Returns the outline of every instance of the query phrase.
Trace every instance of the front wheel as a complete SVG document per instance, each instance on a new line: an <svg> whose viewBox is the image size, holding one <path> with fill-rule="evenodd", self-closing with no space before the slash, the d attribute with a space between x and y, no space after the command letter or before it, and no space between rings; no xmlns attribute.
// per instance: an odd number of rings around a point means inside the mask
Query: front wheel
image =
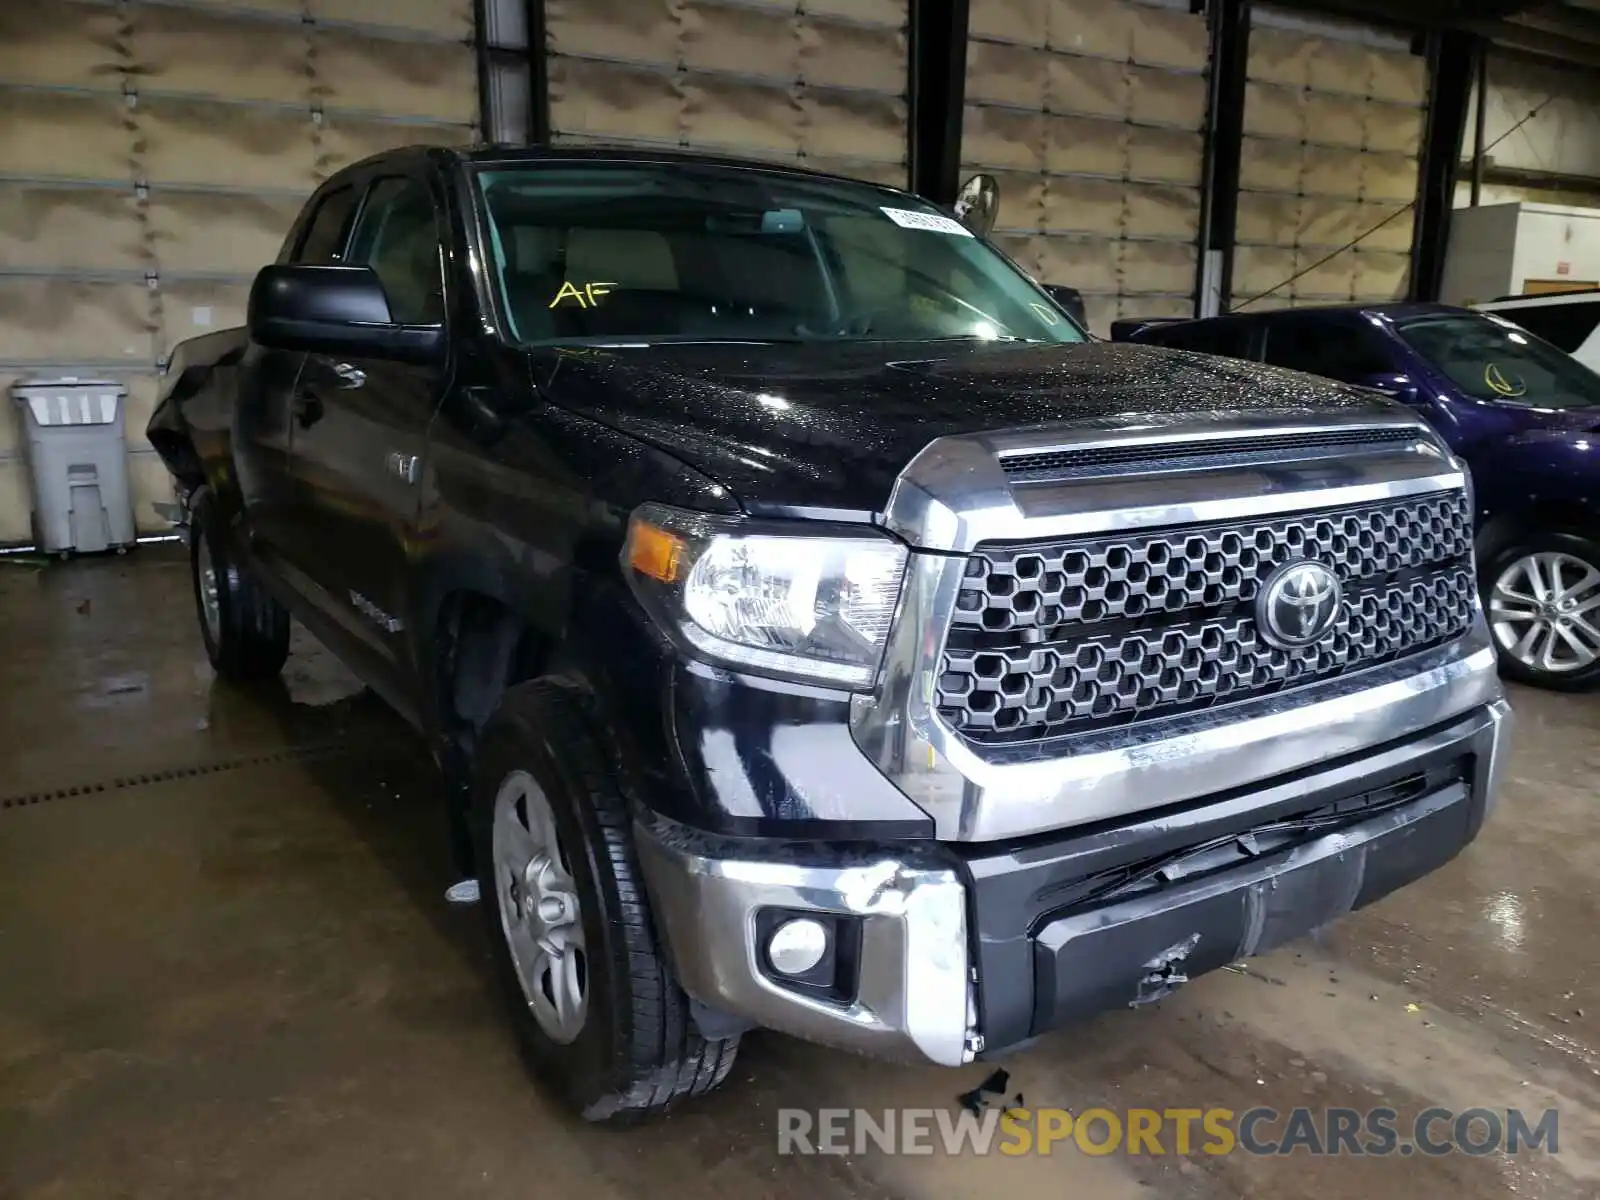
<svg viewBox="0 0 1600 1200"><path fill-rule="evenodd" d="M1498 551L1482 570L1483 600L1503 672L1509 678L1535 686L1572 692L1600 684L1600 543L1575 534L1551 533L1527 536Z"/></svg>
<svg viewBox="0 0 1600 1200"><path fill-rule="evenodd" d="M208 489L198 493L191 511L190 557L193 588L204 644L213 669L224 678L237 681L268 679L279 674L288 655L290 632L289 614L263 587L233 551L216 498Z"/></svg>
<svg viewBox="0 0 1600 1200"><path fill-rule="evenodd" d="M632 841L631 822L601 723L581 691L544 679L510 689L483 732L473 792L471 821L481 901L494 958L520 1047L534 1073L561 1089L570 1105L588 1121L624 1123L664 1110L682 1098L704 1094L722 1082L732 1068L739 1039L702 1039L691 1021L688 1002L655 935Z"/></svg>

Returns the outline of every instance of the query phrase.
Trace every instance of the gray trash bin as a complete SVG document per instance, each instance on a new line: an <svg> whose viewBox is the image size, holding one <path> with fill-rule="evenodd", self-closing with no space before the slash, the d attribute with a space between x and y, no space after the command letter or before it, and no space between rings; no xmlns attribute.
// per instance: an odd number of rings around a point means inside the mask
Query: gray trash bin
<svg viewBox="0 0 1600 1200"><path fill-rule="evenodd" d="M116 382L65 377L24 379L13 384L12 393L20 411L32 481L34 534L38 549L49 553L91 552L125 548L136 540L128 475L123 416L126 389Z"/></svg>

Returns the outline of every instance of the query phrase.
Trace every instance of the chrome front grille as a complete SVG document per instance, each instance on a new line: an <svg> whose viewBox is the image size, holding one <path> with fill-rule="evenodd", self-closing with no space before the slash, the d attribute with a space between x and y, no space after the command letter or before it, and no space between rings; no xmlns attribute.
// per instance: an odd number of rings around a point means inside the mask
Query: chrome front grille
<svg viewBox="0 0 1600 1200"><path fill-rule="evenodd" d="M1470 628L1474 610L1471 515L1464 492L1452 491L1367 505L1161 530L1023 544L982 545L968 558L940 663L935 702L942 721L967 741L984 745L1032 741L1264 696L1326 677L1388 662L1458 638ZM1317 559L1334 569L1345 592L1334 630L1314 645L1289 651L1268 645L1257 633L1252 604L1263 580L1281 564L1295 558Z"/></svg>

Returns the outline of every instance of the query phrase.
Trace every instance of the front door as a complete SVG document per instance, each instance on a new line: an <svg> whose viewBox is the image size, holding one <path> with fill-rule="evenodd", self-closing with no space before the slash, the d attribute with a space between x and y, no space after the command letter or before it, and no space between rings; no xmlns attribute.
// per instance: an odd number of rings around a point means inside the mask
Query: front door
<svg viewBox="0 0 1600 1200"><path fill-rule="evenodd" d="M294 535L293 447L299 412L298 385L307 357L306 353L250 345L241 361L231 367L238 381L233 455L247 517L246 526L255 538L255 551L267 557L272 568L303 565L304 554ZM324 264L338 261L361 193L352 184L332 184L309 205L309 216L298 228L285 258L294 263Z"/></svg>
<svg viewBox="0 0 1600 1200"><path fill-rule="evenodd" d="M328 612L342 623L379 678L393 683L401 695L411 692L413 665L410 654L408 585L427 450L427 432L446 381L446 365L416 365L362 356L311 353L300 374L293 462L297 535L310 550L309 573ZM407 176L383 176L372 181L343 260L349 264L372 266L384 288L395 323L440 326L445 312L437 205L424 179Z"/></svg>

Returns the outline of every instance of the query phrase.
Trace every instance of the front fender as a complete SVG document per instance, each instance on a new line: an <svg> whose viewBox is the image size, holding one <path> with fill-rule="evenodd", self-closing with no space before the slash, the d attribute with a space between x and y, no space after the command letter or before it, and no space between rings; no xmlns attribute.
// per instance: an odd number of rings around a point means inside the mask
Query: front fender
<svg viewBox="0 0 1600 1200"><path fill-rule="evenodd" d="M1586 533L1595 527L1600 506L1600 434L1537 429L1476 448L1468 460L1473 479L1480 548L1497 544L1506 529L1523 525L1570 527Z"/></svg>

